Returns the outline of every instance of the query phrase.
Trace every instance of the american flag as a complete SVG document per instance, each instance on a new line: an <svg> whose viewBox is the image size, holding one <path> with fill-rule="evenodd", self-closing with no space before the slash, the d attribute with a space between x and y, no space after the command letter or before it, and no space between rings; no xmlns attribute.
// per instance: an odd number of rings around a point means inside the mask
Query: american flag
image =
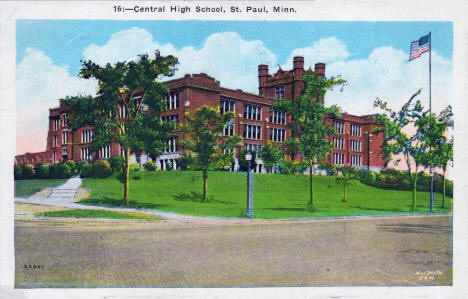
<svg viewBox="0 0 468 299"><path fill-rule="evenodd" d="M424 53L430 50L430 34L429 34L425 36L422 36L419 40L411 42L410 55L409 61L411 61L411 60L419 57Z"/></svg>

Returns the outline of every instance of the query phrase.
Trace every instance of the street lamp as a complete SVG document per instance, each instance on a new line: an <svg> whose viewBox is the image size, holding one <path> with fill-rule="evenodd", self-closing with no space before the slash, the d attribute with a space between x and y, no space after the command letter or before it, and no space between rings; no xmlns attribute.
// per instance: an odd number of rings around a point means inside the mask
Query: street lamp
<svg viewBox="0 0 468 299"><path fill-rule="evenodd" d="M254 158L251 152L249 151L248 151L245 156L247 162L248 160L247 177L247 210L246 217L251 218L253 217L253 179L252 166L252 162Z"/></svg>

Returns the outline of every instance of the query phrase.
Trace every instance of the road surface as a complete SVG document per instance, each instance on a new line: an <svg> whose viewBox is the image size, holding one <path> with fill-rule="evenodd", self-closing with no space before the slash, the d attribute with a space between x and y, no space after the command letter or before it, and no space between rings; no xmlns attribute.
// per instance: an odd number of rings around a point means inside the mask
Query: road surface
<svg viewBox="0 0 468 299"><path fill-rule="evenodd" d="M280 286L405 285L452 285L452 217L448 215L428 216L402 216L379 218L292 221L232 222L199 223L179 221L156 221L59 219L18 216L15 221L16 287L22 288L37 287L217 287L250 286Z"/></svg>

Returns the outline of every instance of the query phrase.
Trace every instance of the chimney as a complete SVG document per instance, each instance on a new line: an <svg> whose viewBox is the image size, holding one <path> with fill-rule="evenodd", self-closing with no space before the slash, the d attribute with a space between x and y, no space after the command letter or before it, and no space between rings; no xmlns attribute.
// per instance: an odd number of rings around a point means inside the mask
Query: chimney
<svg viewBox="0 0 468 299"><path fill-rule="evenodd" d="M293 70L302 69L304 68L304 57L302 56L295 56L293 59Z"/></svg>
<svg viewBox="0 0 468 299"><path fill-rule="evenodd" d="M260 64L262 65L258 65L258 70L259 88L259 94L263 96L266 88L266 84L268 76L268 65Z"/></svg>
<svg viewBox="0 0 468 299"><path fill-rule="evenodd" d="M317 76L321 78L325 78L325 63L316 63L315 66L315 72Z"/></svg>

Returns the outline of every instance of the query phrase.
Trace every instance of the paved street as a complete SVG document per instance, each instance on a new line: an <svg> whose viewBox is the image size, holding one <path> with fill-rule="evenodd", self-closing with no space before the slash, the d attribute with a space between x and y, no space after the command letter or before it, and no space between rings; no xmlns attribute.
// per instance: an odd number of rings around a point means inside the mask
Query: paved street
<svg viewBox="0 0 468 299"><path fill-rule="evenodd" d="M229 222L203 223L176 221L148 222L142 221L57 219L18 216L15 222L16 287L74 286L78 287L109 286L169 286L192 287L346 285L450 285L452 280L452 217L448 215L424 216L296 221ZM40 269L29 268L29 265L40 265Z"/></svg>

